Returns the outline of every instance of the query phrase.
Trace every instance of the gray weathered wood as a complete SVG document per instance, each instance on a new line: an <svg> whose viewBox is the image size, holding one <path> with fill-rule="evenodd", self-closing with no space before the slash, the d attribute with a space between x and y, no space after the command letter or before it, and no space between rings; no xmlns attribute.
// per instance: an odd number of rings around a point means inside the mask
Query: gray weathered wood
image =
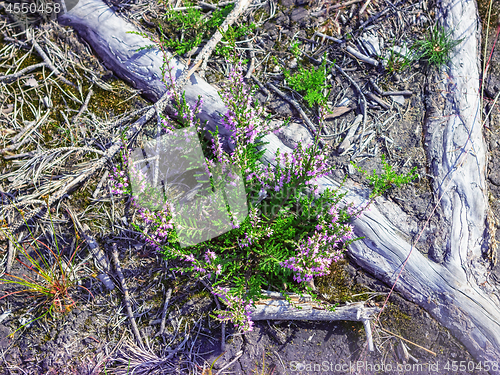
<svg viewBox="0 0 500 375"><path fill-rule="evenodd" d="M252 320L302 320L325 321L345 320L350 321L358 321L362 322L373 318L381 309L377 307L366 307L363 302L358 302L336 308L335 311L330 311L320 307L318 304L312 301L298 302L294 302L295 306L300 307L300 309L293 306L287 301L283 299L267 299L256 302L256 306L251 308L252 313L251 316Z"/></svg>
<svg viewBox="0 0 500 375"><path fill-rule="evenodd" d="M463 0L442 0L438 5L438 15L446 28L453 31L453 38L466 38L455 50L452 61L444 72L429 84L430 101L437 104L429 106L426 124L426 147L434 180L435 203L439 201L441 212L436 247L442 251L444 262L437 263L427 258L416 249L412 251L396 287L401 294L423 307L442 324L461 340L476 360L498 361L500 357L500 304L496 295L498 291L486 282L486 266L481 257L485 245L485 221L487 206L487 193L485 179L486 151L481 131L481 113L477 94L479 81L478 58L479 24L475 2ZM162 56L158 50L136 51L139 47L151 44L147 39L126 32L136 30L134 26L117 16L103 2L96 0L80 0L77 6L59 19L62 24L72 26L92 46L108 68L112 69L115 74L143 91L144 95L152 100L158 99L164 91L160 70ZM410 218L396 205L379 197L371 209L353 223L356 234L364 236L364 240L353 243L349 249L350 254L363 268L388 284L393 284L402 264L410 253L409 226ZM186 99L192 103L202 94L206 102L200 119L209 120L208 127L212 129L219 123L219 115L225 111L216 89L194 74L186 88ZM362 204L368 199L369 191L349 182L345 187L349 191L344 200ZM272 132L264 139L270 142L263 160L270 162L275 150L290 151ZM332 178L324 178L319 182L322 188L340 186ZM180 62L175 61L174 75L179 76L183 68ZM439 99L439 91L447 93L446 98ZM227 138L228 132L221 128Z"/></svg>

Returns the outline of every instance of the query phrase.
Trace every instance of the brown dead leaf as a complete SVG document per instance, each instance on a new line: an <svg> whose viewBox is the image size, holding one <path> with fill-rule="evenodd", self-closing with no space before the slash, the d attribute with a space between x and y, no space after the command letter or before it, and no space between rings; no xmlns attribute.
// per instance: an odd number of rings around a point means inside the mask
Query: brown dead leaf
<svg viewBox="0 0 500 375"><path fill-rule="evenodd" d="M351 111L352 108L346 106L342 106L340 107L335 107L332 112L332 113L325 116L325 120L332 120L350 111Z"/></svg>

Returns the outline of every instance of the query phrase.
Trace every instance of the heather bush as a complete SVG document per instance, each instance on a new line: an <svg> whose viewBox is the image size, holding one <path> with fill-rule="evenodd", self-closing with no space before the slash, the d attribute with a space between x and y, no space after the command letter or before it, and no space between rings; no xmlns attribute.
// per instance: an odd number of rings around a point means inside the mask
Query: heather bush
<svg viewBox="0 0 500 375"><path fill-rule="evenodd" d="M201 98L193 108L186 103L183 96L175 95L174 84L168 85L175 108L174 119L165 116L161 122L164 134L176 129L196 130L204 151L206 166L212 189L217 185L217 170L237 168L243 176L249 214L240 222L234 220L231 225L233 229L207 241L186 247L180 246L178 226L189 231L189 223L178 225L174 223L175 207L168 200L161 202L161 209L153 210L140 202L142 195L132 197L132 201L137 208L141 221L134 224L148 242L167 258L181 260L183 265L174 268L175 272L189 273L196 277L202 277L211 282L213 291L225 304L226 310L216 312L218 320L231 321L242 331L252 330L250 308L253 302L262 297L262 290L272 289L302 294L306 289L314 296L308 284L314 277L328 275L331 264L342 258L348 244L356 240L349 220L361 214L362 209L340 203L344 195L328 189L320 191L316 183L319 178L330 173L333 168L327 161L329 150L318 145L324 111L320 107L319 114L320 129L312 144L300 144L290 153L275 152L276 166L264 165L259 160L262 155L262 137L273 130L268 119L263 119L263 110L254 99L255 89L246 85L243 79L241 63L236 63L220 95L227 109L221 124L231 130L232 153L224 152L218 130L212 133L212 140L204 140L205 128L196 117L203 104ZM131 175L140 193L149 189L147 180L130 162L130 150L122 149L122 164L115 167L112 180L113 190L116 194L131 194Z"/></svg>

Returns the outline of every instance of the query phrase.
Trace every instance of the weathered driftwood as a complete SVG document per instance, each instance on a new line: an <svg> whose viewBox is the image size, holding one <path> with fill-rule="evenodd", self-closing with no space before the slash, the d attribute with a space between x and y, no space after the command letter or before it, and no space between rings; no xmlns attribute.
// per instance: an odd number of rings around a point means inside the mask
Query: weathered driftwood
<svg viewBox="0 0 500 375"><path fill-rule="evenodd" d="M252 309L252 320L304 320L327 321L339 320L360 321L368 320L374 317L381 309L377 307L366 307L363 302L352 303L346 306L338 307L333 311L327 310L309 298L304 298L294 295L290 295L293 305L299 308L292 307L292 304L284 298L281 294L273 292L268 292L268 299L262 299L258 301Z"/></svg>
<svg viewBox="0 0 500 375"><path fill-rule="evenodd" d="M159 99L166 90L162 77L161 68L163 64L163 55L159 49L138 51L138 49L152 44L152 42L139 35L129 33L142 31L116 14L101 0L82 0L69 12L59 17L59 24L73 27L83 39L87 41L109 69L117 76L141 91L144 97L154 102ZM199 95L203 95L204 105L204 111L197 116L203 121L207 120L213 129L220 120L220 115L224 114L225 110L216 89L194 73L185 87L186 99L190 102L196 101ZM174 79L179 79L185 67L179 60L171 58L170 63ZM219 131L225 142L227 148L227 137L231 134L222 126Z"/></svg>
<svg viewBox="0 0 500 375"><path fill-rule="evenodd" d="M426 258L416 248L412 251L396 287L401 294L423 307L460 340L477 360L499 361L500 355L500 305L494 288L487 283L486 266L481 259L485 245L485 224L487 205L485 177L485 149L481 129L478 89L479 80L478 51L479 24L475 2L443 0L439 3L438 13L443 24L456 39L464 37L447 69L438 80L431 82L430 103L426 124L426 147L434 180L435 201L442 208L441 223L435 230L441 239L436 241L435 246L443 255L442 263L438 263ZM92 47L108 67L117 75L141 90L151 100L157 100L164 91L160 70L162 56L158 50L136 50L151 43L140 36L126 33L137 28L117 16L103 3L97 0L80 0L77 6L59 19L62 24L73 26ZM394 283L401 266L410 253L409 232L411 219L396 205L380 197L369 211L354 222L355 232L365 238L352 244L349 249L351 256L366 270L389 284ZM193 104L199 94L206 100L200 118L209 121L208 127L212 129L217 125L224 108L216 89L194 74L186 88L186 99ZM344 199L360 204L366 201L370 191L349 183L345 187L349 192ZM270 142L263 160L270 162L278 146L282 151L290 150L272 133L264 139ZM332 178L323 178L320 182L322 188L340 186ZM176 76L184 69L180 62L174 61ZM440 103L436 93L440 90L447 93ZM222 133L227 136L227 131L221 126Z"/></svg>
<svg viewBox="0 0 500 375"><path fill-rule="evenodd" d="M364 326L369 350L374 351L373 339L371 330L370 321L380 312L381 308L377 307L367 307L361 302L352 303L341 307L337 307L334 312L327 310L314 301L307 295L302 296L294 295L290 295L291 303L285 299L284 295L274 292L266 292L268 298L259 300L251 310L251 317L253 321L264 320L284 320L337 321L342 320L362 322Z"/></svg>

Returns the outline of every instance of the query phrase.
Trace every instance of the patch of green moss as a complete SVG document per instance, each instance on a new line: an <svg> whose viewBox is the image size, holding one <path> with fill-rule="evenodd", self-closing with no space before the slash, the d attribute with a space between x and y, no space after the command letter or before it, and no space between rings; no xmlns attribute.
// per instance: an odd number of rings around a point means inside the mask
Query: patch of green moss
<svg viewBox="0 0 500 375"><path fill-rule="evenodd" d="M329 303L344 303L348 301L352 302L363 301L367 299L367 295L362 293L369 292L369 289L361 285L357 284L345 269L348 261L344 259L332 264L330 267L330 271L329 275L323 276L316 279L315 283L318 290L326 298ZM363 295L354 296L361 293Z"/></svg>
<svg viewBox="0 0 500 375"><path fill-rule="evenodd" d="M89 110L96 114L97 116L102 117L121 114L131 110L132 108L132 101L124 101L131 96L130 91L127 90L125 84L120 80L117 79L109 83L115 90L114 92L107 91L95 85L92 87L93 95L89 104ZM89 89L84 87L84 93Z"/></svg>
<svg viewBox="0 0 500 375"><path fill-rule="evenodd" d="M89 189L81 188L77 190L72 194L73 203L74 203L79 207L83 207L81 208L87 207L92 204L91 200L90 199L92 193L87 190L91 190Z"/></svg>
<svg viewBox="0 0 500 375"><path fill-rule="evenodd" d="M257 22L262 19L263 20L264 20L269 17L269 14L265 9L261 8L257 10L254 15L254 18Z"/></svg>
<svg viewBox="0 0 500 375"><path fill-rule="evenodd" d="M392 332L408 339L418 344L424 345L426 341L425 330L422 329L421 322L416 319L412 319L412 317L403 312L398 304L390 301L385 307L383 313L381 314L380 321L382 326Z"/></svg>

